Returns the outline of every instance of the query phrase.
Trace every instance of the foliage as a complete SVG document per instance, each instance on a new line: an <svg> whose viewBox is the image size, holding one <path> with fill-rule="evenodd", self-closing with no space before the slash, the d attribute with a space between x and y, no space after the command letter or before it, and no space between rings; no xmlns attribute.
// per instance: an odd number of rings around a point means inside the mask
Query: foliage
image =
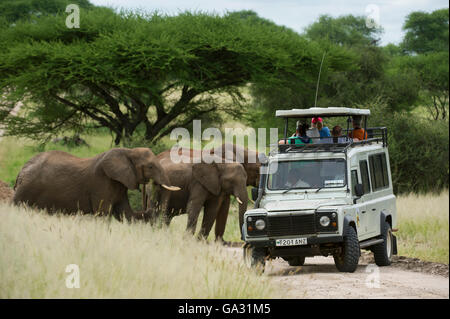
<svg viewBox="0 0 450 319"><path fill-rule="evenodd" d="M71 4L75 4L82 8L89 8L93 5L87 0L0 0L0 10L2 18L8 23L10 24L23 19L34 20L46 15L52 15L66 11L65 10L67 5Z"/></svg>
<svg viewBox="0 0 450 319"><path fill-rule="evenodd" d="M293 32L273 24L261 23L256 29L254 20L240 19L233 15L218 16L206 14L181 13L177 16L148 15L123 12L118 14L106 9L82 10L83 22L80 29L66 29L61 15L42 18L37 24L22 23L13 28L9 28L2 37L5 44L9 44L0 56L0 88L10 103L21 99L27 104L22 116L7 118L7 134L32 137L42 139L68 129L78 131L84 128L107 127L116 135L116 145L123 139L131 138L139 125L145 126L145 137L147 141L154 141L169 133L174 127L185 126L193 120L221 110L239 116L242 112L243 97L238 89L248 83L275 86L281 86L292 78L307 82L317 72L320 56L318 49ZM220 105L214 96L219 93L225 93L233 99L229 105Z"/></svg>
<svg viewBox="0 0 450 319"><path fill-rule="evenodd" d="M380 35L383 31L381 27L377 27L369 28L366 23L366 18L362 16L358 16L348 15L335 18L328 15L321 15L318 20L306 28L305 33L308 38L313 41L318 41L325 40L336 45L353 47L354 46L360 47L363 46L372 45L379 41L378 35Z"/></svg>
<svg viewBox="0 0 450 319"><path fill-rule="evenodd" d="M422 12L413 12L407 16L403 29L406 33L401 46L407 52L420 54L432 52L449 51L449 8L444 8L430 13Z"/></svg>
<svg viewBox="0 0 450 319"><path fill-rule="evenodd" d="M449 123L446 121L431 121L418 116L414 116L408 112L400 113L391 113L383 101L373 101L371 104L371 114L368 125L371 126L386 126L388 130L389 150L390 161L394 191L397 194L414 192L415 193L438 192L449 187Z"/></svg>

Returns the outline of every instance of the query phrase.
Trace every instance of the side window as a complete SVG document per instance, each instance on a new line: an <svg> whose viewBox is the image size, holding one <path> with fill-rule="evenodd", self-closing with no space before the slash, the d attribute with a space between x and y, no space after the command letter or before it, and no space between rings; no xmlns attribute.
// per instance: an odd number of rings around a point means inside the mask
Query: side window
<svg viewBox="0 0 450 319"><path fill-rule="evenodd" d="M388 169L387 168L386 154L384 153L383 153L379 155L381 155L381 159L383 172L383 186L388 187L389 185Z"/></svg>
<svg viewBox="0 0 450 319"><path fill-rule="evenodd" d="M364 194L370 193L371 190L370 185L368 168L366 160L362 160L361 162L360 160L360 169L362 181L364 192Z"/></svg>
<svg viewBox="0 0 450 319"><path fill-rule="evenodd" d="M373 155L369 156L370 174L371 174L372 188L375 191L389 186L389 182L387 170L386 157L385 153L380 153Z"/></svg>
<svg viewBox="0 0 450 319"><path fill-rule="evenodd" d="M358 184L358 181L357 170L352 170L351 173L351 184L353 195L356 193L355 188L356 184Z"/></svg>

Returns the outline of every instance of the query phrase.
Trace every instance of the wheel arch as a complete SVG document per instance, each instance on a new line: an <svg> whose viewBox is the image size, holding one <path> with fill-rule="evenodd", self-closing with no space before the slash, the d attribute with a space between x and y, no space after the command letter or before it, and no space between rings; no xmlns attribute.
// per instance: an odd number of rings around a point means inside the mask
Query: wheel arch
<svg viewBox="0 0 450 319"><path fill-rule="evenodd" d="M354 219L350 216L346 215L344 218L343 231L342 235L344 235L345 234L348 227L350 227L354 228L355 232L358 233L357 230L356 223Z"/></svg>
<svg viewBox="0 0 450 319"><path fill-rule="evenodd" d="M387 221L392 229L392 216L389 212L385 211L381 211L380 216L380 232L382 231L383 223Z"/></svg>

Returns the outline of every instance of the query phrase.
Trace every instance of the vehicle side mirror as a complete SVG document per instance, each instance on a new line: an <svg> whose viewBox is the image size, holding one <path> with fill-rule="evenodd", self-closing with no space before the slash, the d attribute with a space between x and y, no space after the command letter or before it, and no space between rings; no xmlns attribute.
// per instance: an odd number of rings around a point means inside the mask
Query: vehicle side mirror
<svg viewBox="0 0 450 319"><path fill-rule="evenodd" d="M356 197L360 198L361 197L364 195L364 189L362 184L356 184L355 187L355 193Z"/></svg>
<svg viewBox="0 0 450 319"><path fill-rule="evenodd" d="M258 188L254 187L251 190L251 196L253 201L256 201L258 197Z"/></svg>

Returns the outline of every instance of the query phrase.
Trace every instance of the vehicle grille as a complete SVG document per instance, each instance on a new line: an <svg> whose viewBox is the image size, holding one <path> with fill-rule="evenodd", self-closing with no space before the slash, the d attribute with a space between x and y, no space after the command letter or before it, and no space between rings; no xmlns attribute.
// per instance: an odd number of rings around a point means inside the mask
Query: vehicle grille
<svg viewBox="0 0 450 319"><path fill-rule="evenodd" d="M313 234L316 232L315 227L315 221L314 214L306 214L308 215L285 216L270 216L268 219L268 230L267 232L269 237L279 236L300 235Z"/></svg>

